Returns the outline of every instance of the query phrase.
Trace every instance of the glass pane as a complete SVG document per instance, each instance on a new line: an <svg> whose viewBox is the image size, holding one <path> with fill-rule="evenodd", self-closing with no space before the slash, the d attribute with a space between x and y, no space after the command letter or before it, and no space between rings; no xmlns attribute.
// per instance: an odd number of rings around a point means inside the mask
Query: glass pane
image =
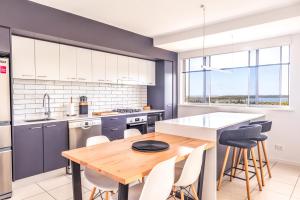
<svg viewBox="0 0 300 200"><path fill-rule="evenodd" d="M281 105L285 106L289 105L289 95L288 97L289 93L289 65L284 65L282 66L281 81Z"/></svg>
<svg viewBox="0 0 300 200"><path fill-rule="evenodd" d="M273 65L269 66L262 66L258 68L258 100L257 104L268 105L280 105L280 65Z"/></svg>
<svg viewBox="0 0 300 200"><path fill-rule="evenodd" d="M257 77L258 79L257 75L258 67L251 67L250 69L249 86L249 104L256 104L257 101L258 103L257 86L257 80L258 82Z"/></svg>
<svg viewBox="0 0 300 200"><path fill-rule="evenodd" d="M249 54L248 56L248 51L242 51L244 52L239 52L224 54L217 55L211 56L211 67L216 68L231 68L240 67L244 67L248 66L248 60Z"/></svg>
<svg viewBox="0 0 300 200"><path fill-rule="evenodd" d="M188 91L186 98L187 103L188 102L195 103L205 103L206 101L204 97L204 71L200 71L202 72L193 72L189 73L189 87L187 91Z"/></svg>
<svg viewBox="0 0 300 200"><path fill-rule="evenodd" d="M259 65L264 65L275 64L279 64L280 62L280 47L272 47L274 48L270 48L260 49L259 52Z"/></svg>
<svg viewBox="0 0 300 200"><path fill-rule="evenodd" d="M210 101L211 103L232 104L247 104L248 102L248 80L249 68L238 68L234 69L227 69L223 71L211 71L211 94Z"/></svg>
<svg viewBox="0 0 300 200"><path fill-rule="evenodd" d="M197 71L202 70L203 63L203 59L202 57L198 57L196 58L191 58L190 61L190 71Z"/></svg>
<svg viewBox="0 0 300 200"><path fill-rule="evenodd" d="M289 46L282 46L282 63L289 63L290 61L290 50Z"/></svg>

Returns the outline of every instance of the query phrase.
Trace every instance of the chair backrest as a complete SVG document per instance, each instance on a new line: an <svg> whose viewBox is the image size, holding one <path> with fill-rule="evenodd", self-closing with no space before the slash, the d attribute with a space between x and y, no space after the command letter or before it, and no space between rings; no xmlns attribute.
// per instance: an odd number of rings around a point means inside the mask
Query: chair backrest
<svg viewBox="0 0 300 200"><path fill-rule="evenodd" d="M156 165L152 170L146 180L140 197L139 200L166 200L170 194L172 190L173 182L174 184L175 165L176 157L173 157L170 159L162 162Z"/></svg>
<svg viewBox="0 0 300 200"><path fill-rule="evenodd" d="M251 140L251 139L259 137L261 133L262 126L257 124L253 125L245 126L243 126L238 129L225 130L221 133L219 141L221 145L222 144L226 143L226 141L231 140L239 141L242 140Z"/></svg>
<svg viewBox="0 0 300 200"><path fill-rule="evenodd" d="M269 132L271 129L272 125L272 121L256 121L252 122L248 125L253 125L258 124L262 126L262 131L260 132Z"/></svg>
<svg viewBox="0 0 300 200"><path fill-rule="evenodd" d="M125 130L124 131L124 137L125 139L128 138L136 136L141 135L141 132L137 129L127 129Z"/></svg>
<svg viewBox="0 0 300 200"><path fill-rule="evenodd" d="M103 143L110 142L110 140L105 136L95 136L88 138L86 142L86 145L87 147L90 146Z"/></svg>
<svg viewBox="0 0 300 200"><path fill-rule="evenodd" d="M206 145L202 145L204 146L200 146L194 149L187 159L184 166L179 179L178 180L175 184L177 186L181 186L183 187L188 186L194 183L198 178L200 174L202 165L203 153L205 149Z"/></svg>

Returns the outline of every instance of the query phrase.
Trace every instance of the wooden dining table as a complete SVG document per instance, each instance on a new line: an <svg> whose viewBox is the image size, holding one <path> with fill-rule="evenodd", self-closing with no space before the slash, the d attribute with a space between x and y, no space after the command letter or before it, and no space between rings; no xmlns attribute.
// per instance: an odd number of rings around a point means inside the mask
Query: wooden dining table
<svg viewBox="0 0 300 200"><path fill-rule="evenodd" d="M80 166L83 166L96 171L101 174L106 176L118 182L119 183L118 196L118 200L128 200L129 184L141 179L149 174L153 167L159 163L172 157L177 156L176 163L186 159L193 149L202 145L206 145L206 150L215 147L215 142L191 138L161 133L150 133L125 139L117 140L111 142L61 152L63 156L71 161L72 171L73 195L73 200L82 200L82 194ZM165 151L152 153L135 151L131 147L134 142L142 140L157 140L166 142L170 145L169 149ZM202 169L199 177L197 193L201 200L203 182L206 151L204 151L202 163Z"/></svg>

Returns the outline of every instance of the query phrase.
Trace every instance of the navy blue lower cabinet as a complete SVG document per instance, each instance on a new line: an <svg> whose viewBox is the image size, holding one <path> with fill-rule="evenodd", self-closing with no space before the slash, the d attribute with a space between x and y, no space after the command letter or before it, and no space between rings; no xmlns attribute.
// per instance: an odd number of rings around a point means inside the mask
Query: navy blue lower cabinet
<svg viewBox="0 0 300 200"><path fill-rule="evenodd" d="M36 124L34 125L17 126L13 127L13 179L16 180L27 177L35 175L43 172L43 124Z"/></svg>
<svg viewBox="0 0 300 200"><path fill-rule="evenodd" d="M48 123L43 125L44 147L44 172L46 172L57 169L68 166L67 165L67 161L66 159L62 157L61 152L67 150L68 148L68 123L66 122L57 122L53 123Z"/></svg>
<svg viewBox="0 0 300 200"><path fill-rule="evenodd" d="M124 137L124 131L126 128L126 116L115 116L111 117L106 117L102 118L102 134L106 136L112 141L112 140L123 139Z"/></svg>

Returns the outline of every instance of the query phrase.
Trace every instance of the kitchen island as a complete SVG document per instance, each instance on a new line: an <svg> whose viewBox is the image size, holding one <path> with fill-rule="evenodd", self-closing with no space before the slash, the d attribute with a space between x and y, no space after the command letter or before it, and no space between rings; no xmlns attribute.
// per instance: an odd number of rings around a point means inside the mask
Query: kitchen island
<svg viewBox="0 0 300 200"><path fill-rule="evenodd" d="M260 120L264 118L264 114L242 113L218 112L206 114L180 118L156 122L155 129L156 127L156 132L164 133L187 137L213 141L217 144L214 148L207 150L206 155L206 159L205 163L203 187L202 199L215 200L217 199L216 186L216 182L224 156L225 151L225 147L218 144L218 140L222 131L228 129L236 128L240 126L248 124L251 121Z"/></svg>

